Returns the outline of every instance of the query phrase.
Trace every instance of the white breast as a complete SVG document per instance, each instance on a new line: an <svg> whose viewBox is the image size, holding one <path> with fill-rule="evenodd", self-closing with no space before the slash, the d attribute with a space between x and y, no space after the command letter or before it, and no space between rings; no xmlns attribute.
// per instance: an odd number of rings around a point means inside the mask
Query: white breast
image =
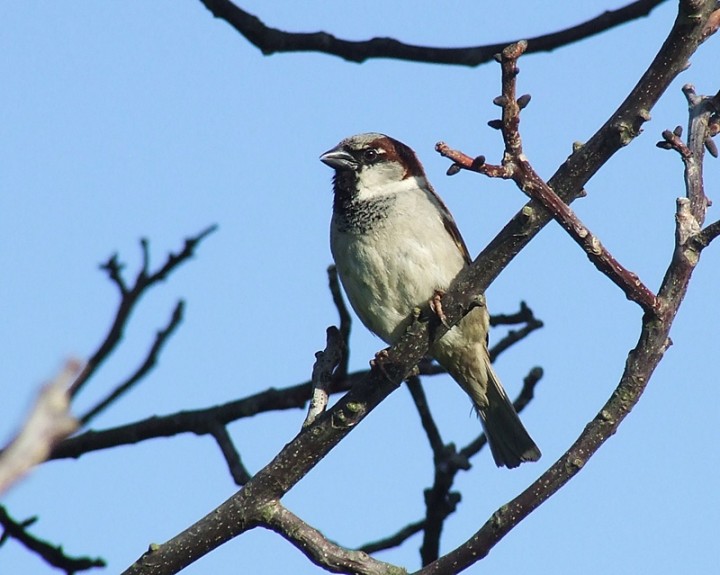
<svg viewBox="0 0 720 575"><path fill-rule="evenodd" d="M366 234L340 230L334 216L331 228L331 248L339 276L353 308L366 326L388 343L393 343L403 332L415 308L425 305L437 289L446 289L465 264L463 255L444 226L441 213L430 195L416 187L397 192L387 217L378 222Z"/></svg>

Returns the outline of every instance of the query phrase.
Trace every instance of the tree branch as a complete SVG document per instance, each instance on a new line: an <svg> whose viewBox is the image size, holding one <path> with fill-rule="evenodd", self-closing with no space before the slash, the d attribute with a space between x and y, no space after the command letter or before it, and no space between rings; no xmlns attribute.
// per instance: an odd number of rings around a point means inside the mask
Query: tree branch
<svg viewBox="0 0 720 575"><path fill-rule="evenodd" d="M338 312L340 322L339 329L344 347L341 361L335 372L335 379L344 379L348 373L348 369L350 353L349 341L352 324L352 319L344 300L340 287L336 266L332 265L327 269L329 288L332 296L333 302Z"/></svg>
<svg viewBox="0 0 720 575"><path fill-rule="evenodd" d="M279 389L271 388L253 395L212 407L179 412L162 416L155 416L113 428L98 431L92 430L76 435L57 444L50 455L49 459L77 458L91 452L163 437L168 437L185 433L200 435L211 434L215 422L225 424L265 412L290 409L304 408L312 394L312 381ZM516 331L511 331L488 351L493 361L500 353L521 340L534 330L542 326L542 322L533 317L527 325ZM348 391L355 383L367 377L370 370L359 370L339 379L336 368L328 393L335 394ZM429 361L420 361L418 375L438 375L446 372L443 368ZM505 324L523 320L526 313L532 314L531 310L524 311L521 304L521 309L517 314L490 316L499 318L496 322Z"/></svg>
<svg viewBox="0 0 720 575"><path fill-rule="evenodd" d="M123 265L119 262L117 254L112 255L106 263L100 266L117 286L121 299L112 324L106 337L85 365L83 371L74 383L70 391L70 395L73 399L99 367L111 354L122 339L130 316L136 305L144 293L155 284L166 279L168 275L193 256L197 245L206 237L217 229L217 225L212 225L197 235L186 239L183 249L176 254L170 253L164 265L154 272L149 271L149 245L146 239L141 239L141 245L143 256L143 263L132 287L128 286L122 274Z"/></svg>
<svg viewBox="0 0 720 575"><path fill-rule="evenodd" d="M428 350L431 342L429 325L415 320L398 342L389 349L379 369L374 369L367 379L359 382L329 410L304 429L239 491L215 510L164 544L155 546L127 570L126 574L143 573L148 574L175 573L225 542L261 522L265 508L277 501L300 480L407 376ZM679 15L669 37L653 63L626 101L592 140L573 154L549 183L565 200L575 198L584 184L611 155L635 136L649 109L685 64L689 56L706 36L706 24L715 5L714 0L702 3L681 1ZM600 444L612 433L631 406L634 392L638 398L648 379L638 379L651 373L665 348L670 321L662 324L660 318L646 314L647 329L643 330L637 353L631 353L627 368L628 395L618 394L619 411L602 415L596 427L590 425L577 452L550 468L546 490L527 492L519 507L503 508L489 524L493 539L483 540L485 532L465 550L437 566L444 558L427 567L431 573L455 573L488 552L482 543L495 544L507 531L571 478ZM485 289L507 263L551 218L542 207L531 202L531 211L526 210L505 228L498 241L494 241L457 277L443 298L443 307L448 325L456 324L479 298ZM436 337L443 336L447 329L441 323L432 330ZM658 298L670 295L661 290Z"/></svg>
<svg viewBox="0 0 720 575"><path fill-rule="evenodd" d="M226 426L215 421L210 426L209 432L216 441L228 465L231 475L238 486L242 486L250 480L251 476L242 462L240 455L236 448L228 431Z"/></svg>
<svg viewBox="0 0 720 575"><path fill-rule="evenodd" d="M505 144L505 151L501 166L486 165L482 156L473 159L466 155L451 149L441 141L435 147L440 154L453 160L453 167L470 170L490 176L513 180L529 197L538 201L583 249L592 263L625 293L628 299L636 302L647 312L655 312L656 297L640 280L636 274L623 267L601 243L597 236L592 233L569 207L537 173L528 160L523 150L521 136L519 132L520 112L530 101L529 94L516 98L517 61L527 48L526 43L521 42L503 49L500 58L502 69L502 95L493 101L502 108L502 119L490 121L490 125L501 130Z"/></svg>
<svg viewBox="0 0 720 575"><path fill-rule="evenodd" d="M78 557L71 557L65 554L61 546L54 546L28 533L27 528L35 522L36 518L20 522L16 521L9 515L4 507L0 505L0 523L3 529L2 541L9 537L15 539L24 546L35 553L50 565L64 571L68 575L72 575L80 571L84 571L96 567L106 567L105 561L100 558Z"/></svg>
<svg viewBox="0 0 720 575"><path fill-rule="evenodd" d="M402 575L406 573L405 569L376 560L363 551L351 550L338 546L324 537L321 532L306 523L287 509L278 501L274 501L265 507L264 514L267 522L262 525L278 533L306 555L313 563L335 573L351 573L359 575Z"/></svg>
<svg viewBox="0 0 720 575"><path fill-rule="evenodd" d="M438 428L431 414L427 400L419 377L414 375L408 378L406 383L418 412L420 417L422 426L426 433L436 463L442 458L445 447Z"/></svg>
<svg viewBox="0 0 720 575"><path fill-rule="evenodd" d="M313 423L318 416L325 411L328 401L330 388L332 383L333 373L341 364L344 356L345 343L338 328L331 326L326 330L326 347L324 351L320 351L315 354L316 359L312 373L312 394L307 415L302 427L305 427Z"/></svg>
<svg viewBox="0 0 720 575"><path fill-rule="evenodd" d="M714 16L715 2L707 0L697 3L685 0L680 2L677 18L665 41L645 73L619 107L596 133L584 144L580 144L547 182L548 186L567 204L584 194L584 187L591 178L618 150L627 145L639 134L642 126L650 118L649 113L674 78L687 67L689 58L714 30L709 24ZM474 286L484 291L501 271L535 236L552 218L552 214L545 209L540 202L531 199L477 257L476 261L487 260L484 267L473 267L457 281L460 293ZM453 305L452 299L446 295L443 299L443 309Z"/></svg>
<svg viewBox="0 0 720 575"><path fill-rule="evenodd" d="M399 546L411 537L424 529L425 525L425 519L410 524L404 527L394 534L389 537L365 544L357 549L363 551L369 554L388 549L394 548Z"/></svg>
<svg viewBox="0 0 720 575"><path fill-rule="evenodd" d="M74 360L68 360L61 372L53 380L42 387L35 403L18 434L0 453L0 494L4 493L9 487L33 467L47 459L54 446L78 428L78 422L70 415L68 390L73 380L81 372L82 364Z"/></svg>
<svg viewBox="0 0 720 575"><path fill-rule="evenodd" d="M702 163L711 112L705 99L694 99L690 105L691 126L687 145L682 147L672 144L681 153L685 166L686 197L677 199L675 249L658 294L657 314L644 314L639 341L630 352L620 382L609 399L569 449L539 478L517 497L497 510L487 522L464 544L416 573L416 575L436 575L459 572L486 556L493 547L522 520L569 481L615 431L641 397L656 367L671 344L669 333L674 319L687 291L691 276L700 256L697 239L707 206L703 200Z"/></svg>
<svg viewBox="0 0 720 575"><path fill-rule="evenodd" d="M318 52L336 56L355 63L362 63L369 59L384 58L417 62L476 67L489 61L506 46L514 41L481 46L456 48L441 48L412 45L400 42L392 38L375 38L365 41L351 41L340 39L326 32L304 33L290 33L266 26L259 18L240 8L229 0L200 0L215 17L224 20L234 28L265 55L283 52ZM528 39L528 52L541 52L550 51L603 32L620 25L647 15L665 0L638 0L616 10L606 11L594 18L570 28Z"/></svg>
<svg viewBox="0 0 720 575"><path fill-rule="evenodd" d="M145 360L132 376L118 386L102 400L84 414L80 419L82 426L86 426L89 422L111 405L114 401L127 392L137 383L143 379L156 365L160 354L165 345L182 321L184 309L184 301L180 300L175 307L168 325L163 329L157 332L155 340L148 353Z"/></svg>

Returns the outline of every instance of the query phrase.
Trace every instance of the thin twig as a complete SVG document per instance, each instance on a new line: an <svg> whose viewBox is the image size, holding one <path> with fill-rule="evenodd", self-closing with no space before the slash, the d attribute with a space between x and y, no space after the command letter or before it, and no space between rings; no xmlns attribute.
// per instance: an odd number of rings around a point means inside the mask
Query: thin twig
<svg viewBox="0 0 720 575"><path fill-rule="evenodd" d="M404 527L389 537L363 545L359 549L370 553L399 546L418 532L425 531L421 551L421 556L425 564L437 558L443 522L455 511L460 501L460 494L451 491L454 479L459 470L470 470L470 458L477 454L486 443L485 435L481 434L477 439L458 452L453 444L444 445L440 450L433 449L433 453L441 453L440 457L435 456L435 475L432 487L425 491L426 517ZM542 368L536 367L531 370L524 380L522 390L513 403L518 414L523 411L534 395L534 387L543 376Z"/></svg>
<svg viewBox="0 0 720 575"><path fill-rule="evenodd" d="M444 449L444 444L437 426L433 418L419 377L417 376L412 376L407 379L406 383L418 412L420 416L421 422L429 441L436 462L441 459Z"/></svg>
<svg viewBox="0 0 720 575"><path fill-rule="evenodd" d="M524 154L521 137L519 132L520 112L529 102L529 96L516 97L516 79L518 72L517 61L527 48L525 41L504 48L501 54L502 80L502 95L493 101L502 108L502 119L491 124L501 130L505 144L505 151L501 166L495 166L481 162L451 148L441 141L436 146L436 151L453 161L453 166L489 176L513 180L522 191L542 204L568 233L576 243L581 246L592 263L625 293L628 299L636 302L647 312L655 312L657 304L656 297L641 281L636 274L623 267L593 233L584 225L573 211L536 172Z"/></svg>
<svg viewBox="0 0 720 575"><path fill-rule="evenodd" d="M541 327L543 322L535 318L533 310L529 307L525 301L520 301L520 308L517 312L510 314L491 314L489 321L491 327L496 327L502 325L515 325L523 323L528 324L532 324L539 323Z"/></svg>
<svg viewBox="0 0 720 575"><path fill-rule="evenodd" d="M176 305L171 316L169 323L165 328L157 332L155 340L142 364L128 379L119 385L103 399L85 413L80 419L82 425L85 426L94 418L101 413L117 399L126 393L136 384L144 378L156 365L160 354L163 348L182 321L184 308L184 303L181 299Z"/></svg>
<svg viewBox="0 0 720 575"><path fill-rule="evenodd" d="M69 393L73 399L104 361L111 355L123 337L125 329L131 314L142 295L153 285L164 280L183 263L192 257L198 244L217 229L217 225L212 225L195 236L186 239L182 250L177 253L170 253L164 264L154 272L149 271L149 262L148 243L146 239L141 239L141 245L143 257L143 264L137 275L133 286L129 287L122 274L123 265L119 262L117 254L112 255L107 262L100 266L119 290L121 299L112 324L104 340L90 358L82 372L73 385Z"/></svg>
<svg viewBox="0 0 720 575"><path fill-rule="evenodd" d="M93 568L107 566L102 558L75 557L67 556L61 546L55 546L28 533L27 528L34 520L20 522L13 519L4 507L0 505L0 523L3 529L3 538L10 537L16 540L28 549L34 552L50 565L64 571L68 575Z"/></svg>
<svg viewBox="0 0 720 575"><path fill-rule="evenodd" d="M401 545L408 539L424 529L425 525L425 520L421 520L410 524L404 527L394 534L385 538L365 544L358 548L359 551L363 551L369 554L397 547Z"/></svg>
<svg viewBox="0 0 720 575"><path fill-rule="evenodd" d="M339 279L335 265L330 265L327 270L329 287L333 301L339 316L339 329L344 345L344 351L341 363L335 371L334 380L343 379L347 376L350 354L350 348L349 341L352 324L352 319L341 292Z"/></svg>
<svg viewBox="0 0 720 575"><path fill-rule="evenodd" d="M216 422L210 426L210 433L216 441L228 465L229 470L234 481L239 486L245 485L252 477L245 467L228 431L226 425Z"/></svg>
<svg viewBox="0 0 720 575"><path fill-rule="evenodd" d="M76 458L95 451L113 448L122 445L132 445L143 441L187 433L202 435L210 434L216 421L225 424L262 413L273 411L305 408L312 392L312 382L308 382L280 389L271 388L244 398L211 407L178 412L162 416L154 416L109 429L98 431L91 430L71 437L59 443L51 453L50 459ZM369 369L350 373L343 381L334 381L331 389L332 393L346 392L356 383L368 377Z"/></svg>

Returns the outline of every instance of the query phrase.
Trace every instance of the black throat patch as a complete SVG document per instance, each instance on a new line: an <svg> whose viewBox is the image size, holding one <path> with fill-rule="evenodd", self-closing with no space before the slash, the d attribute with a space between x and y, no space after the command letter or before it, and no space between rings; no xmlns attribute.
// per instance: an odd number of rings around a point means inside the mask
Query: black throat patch
<svg viewBox="0 0 720 575"><path fill-rule="evenodd" d="M368 200L358 200L357 195L357 174L352 171L341 171L335 173L334 182L334 192L333 211L338 231L362 234L366 233L376 226L387 217L390 208L394 202L394 198L389 196Z"/></svg>

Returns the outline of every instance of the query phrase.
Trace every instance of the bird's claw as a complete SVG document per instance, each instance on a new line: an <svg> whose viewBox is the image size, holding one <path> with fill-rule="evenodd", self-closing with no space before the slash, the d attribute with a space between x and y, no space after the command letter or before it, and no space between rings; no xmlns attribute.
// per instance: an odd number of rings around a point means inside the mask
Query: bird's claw
<svg viewBox="0 0 720 575"><path fill-rule="evenodd" d="M392 379L388 373L385 368L385 364L389 357L388 351L389 347L381 350L376 353L374 359L370 360L370 366L372 371L379 370L388 380Z"/></svg>
<svg viewBox="0 0 720 575"><path fill-rule="evenodd" d="M443 310L442 303L442 299L445 294L445 290L436 289L433 295L429 301L430 308L435 314L443 325L448 329L452 329Z"/></svg>

